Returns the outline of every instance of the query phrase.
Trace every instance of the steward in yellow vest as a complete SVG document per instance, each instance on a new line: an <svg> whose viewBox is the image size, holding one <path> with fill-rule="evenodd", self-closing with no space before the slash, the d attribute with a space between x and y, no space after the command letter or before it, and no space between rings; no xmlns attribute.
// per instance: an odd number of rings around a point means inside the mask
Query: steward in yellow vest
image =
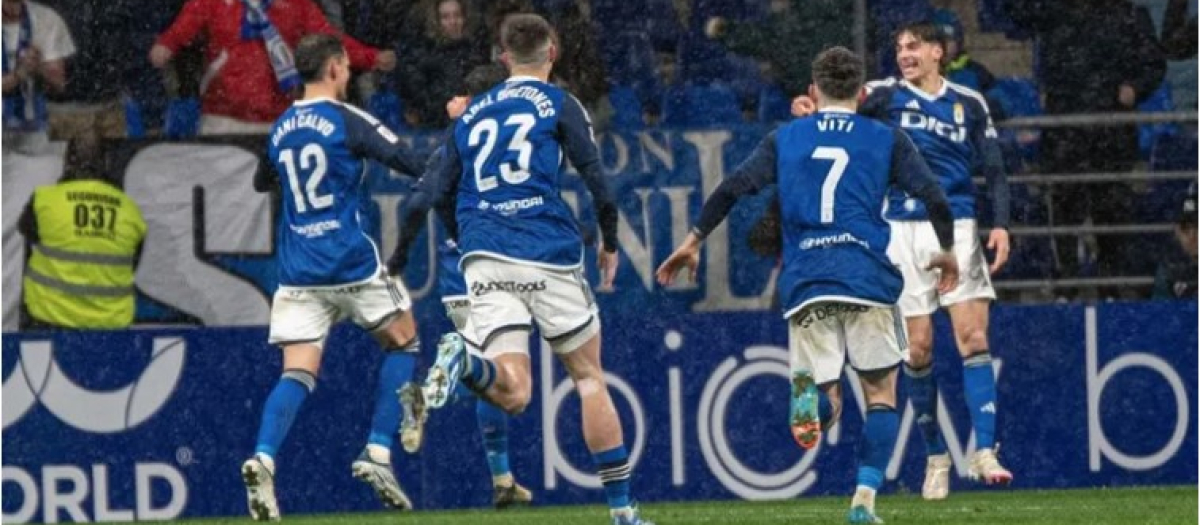
<svg viewBox="0 0 1200 525"><path fill-rule="evenodd" d="M29 254L23 280L23 329L53 328L106 329L127 327L133 322L135 307L134 273L147 227L138 206L118 187L99 178L76 178L36 189L20 220L20 229L26 240Z"/></svg>

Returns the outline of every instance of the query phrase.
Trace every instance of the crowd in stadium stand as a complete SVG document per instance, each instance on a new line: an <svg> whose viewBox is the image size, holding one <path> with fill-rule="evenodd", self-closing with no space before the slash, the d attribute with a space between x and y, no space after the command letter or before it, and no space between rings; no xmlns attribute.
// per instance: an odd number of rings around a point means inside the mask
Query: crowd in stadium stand
<svg viewBox="0 0 1200 525"><path fill-rule="evenodd" d="M647 126L694 127L776 122L789 118L790 99L807 88L810 56L830 44L856 44L855 0L160 0L4 0L5 46L4 87L6 151L36 146L47 139L142 137L188 138L196 135L262 133L287 105L297 80L285 53L269 52L313 32L340 33L360 78L351 98L400 131L438 130L446 127L445 101L464 92L463 80L473 68L497 60L497 27L508 13L545 13L562 38L554 80L569 87L592 113L599 129L636 130ZM998 77L966 49L970 39L959 16L929 0L868 1L863 31L876 76L896 73L890 33L901 24L927 18L944 27L951 41L947 77L984 92L997 118L1045 114L1195 109L1196 16L1186 0L976 0L968 2L980 19L968 25L1035 42L1033 66L1027 75ZM1003 131L1008 164L1013 173L1127 172L1144 165L1157 170L1195 169L1195 124L1166 126L1063 128L1037 133ZM1017 188L1014 197L1014 220L1027 225L1173 221L1187 183L1177 181L1149 187L1123 183L1057 186L1048 200L1034 188ZM1129 236L1070 237L1024 242L1010 275L1067 276L1153 275L1157 261L1141 256L1152 243L1170 243L1166 235L1130 241Z"/></svg>

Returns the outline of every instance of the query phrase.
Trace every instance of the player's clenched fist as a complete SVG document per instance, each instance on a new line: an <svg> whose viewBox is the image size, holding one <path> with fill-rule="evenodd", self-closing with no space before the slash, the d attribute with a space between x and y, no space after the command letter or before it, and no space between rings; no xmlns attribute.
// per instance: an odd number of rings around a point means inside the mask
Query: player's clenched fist
<svg viewBox="0 0 1200 525"><path fill-rule="evenodd" d="M791 107L791 112L794 117L804 117L815 113L817 108L815 100L811 97L807 95L802 95L793 99Z"/></svg>

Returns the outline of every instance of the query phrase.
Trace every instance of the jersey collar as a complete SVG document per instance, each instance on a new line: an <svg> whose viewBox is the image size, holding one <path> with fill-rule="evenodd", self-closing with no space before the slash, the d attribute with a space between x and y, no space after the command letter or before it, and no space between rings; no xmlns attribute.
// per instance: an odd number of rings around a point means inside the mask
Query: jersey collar
<svg viewBox="0 0 1200 525"><path fill-rule="evenodd" d="M857 112L849 108L834 106L828 106L817 111L820 113L838 113L853 114Z"/></svg>
<svg viewBox="0 0 1200 525"><path fill-rule="evenodd" d="M340 102L331 98L327 97L317 97L317 98L301 100L297 100L293 102L293 106L304 106L316 104L326 102L336 104L340 104Z"/></svg>
<svg viewBox="0 0 1200 525"><path fill-rule="evenodd" d="M516 76L512 76L507 79L506 82L523 82L528 81L543 82L538 78L533 76L525 75L520 75Z"/></svg>
<svg viewBox="0 0 1200 525"><path fill-rule="evenodd" d="M942 77L942 81L941 86L937 92L931 94L926 92L904 79L899 80L900 84L919 97L929 101L935 101L943 97L947 92L949 80Z"/></svg>

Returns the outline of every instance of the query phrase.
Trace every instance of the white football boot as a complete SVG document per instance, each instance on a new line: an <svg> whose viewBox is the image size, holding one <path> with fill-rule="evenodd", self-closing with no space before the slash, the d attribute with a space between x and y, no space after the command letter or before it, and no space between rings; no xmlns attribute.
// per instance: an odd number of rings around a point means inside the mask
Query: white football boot
<svg viewBox="0 0 1200 525"><path fill-rule="evenodd" d="M922 488L922 497L926 500L943 500L947 498L949 491L949 473L952 466L952 462L948 453L944 453L939 455L928 455L924 481Z"/></svg>

